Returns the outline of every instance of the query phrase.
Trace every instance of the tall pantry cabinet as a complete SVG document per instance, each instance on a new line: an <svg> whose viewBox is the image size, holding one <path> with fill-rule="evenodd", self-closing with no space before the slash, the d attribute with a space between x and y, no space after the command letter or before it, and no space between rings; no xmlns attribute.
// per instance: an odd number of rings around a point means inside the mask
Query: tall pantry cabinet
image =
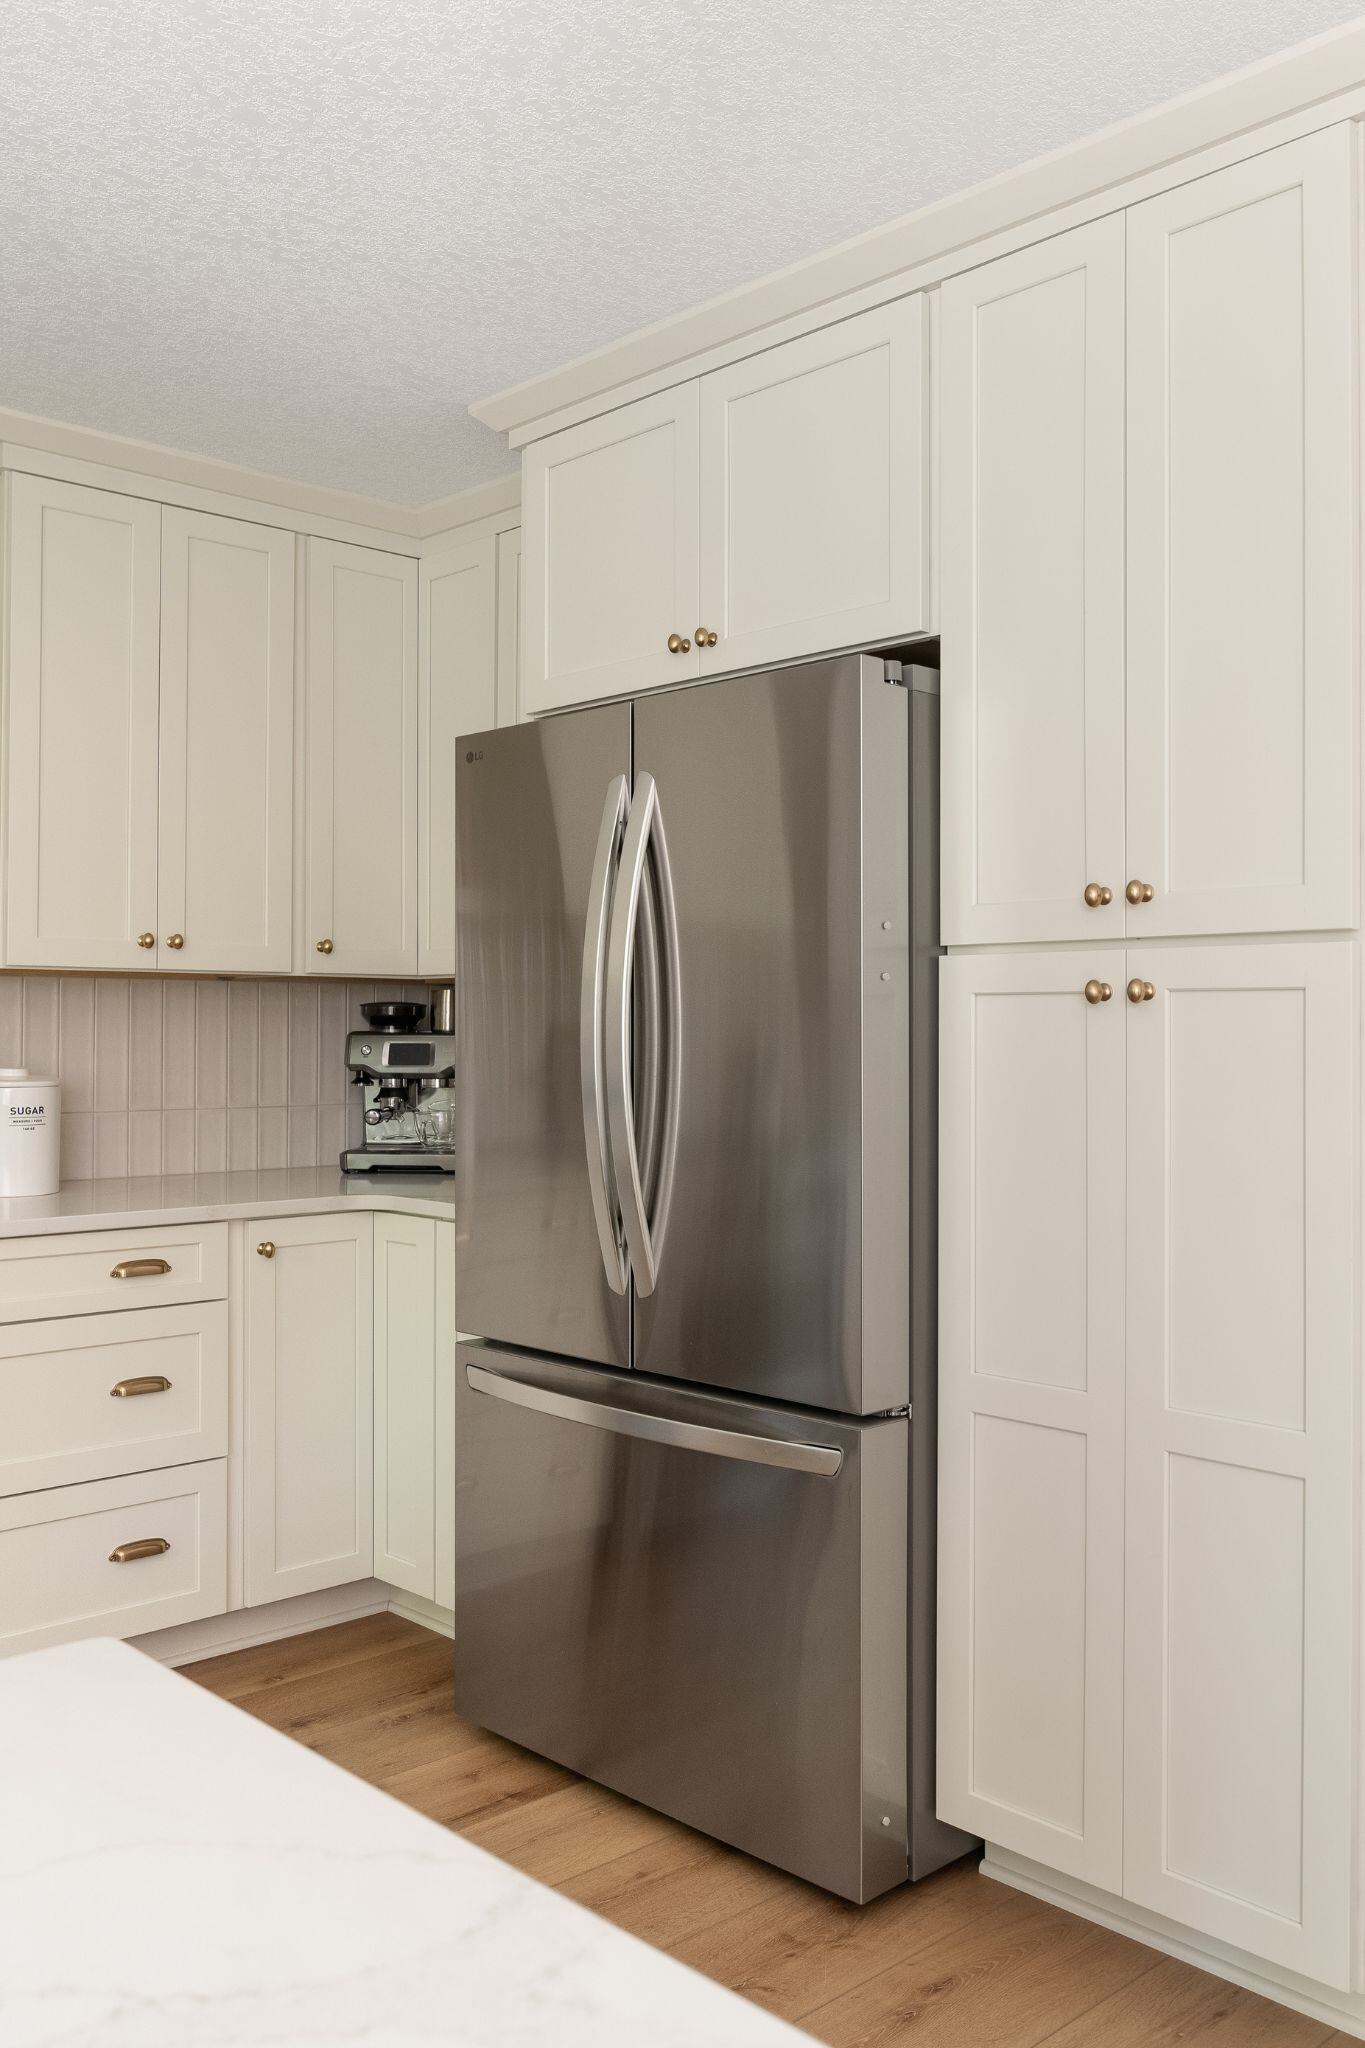
<svg viewBox="0 0 1365 2048"><path fill-rule="evenodd" d="M1356 135L1341 123L947 281L942 289L943 972L940 1812L998 1846L1328 1986L1352 1986L1355 1706L1359 1176Z"/></svg>

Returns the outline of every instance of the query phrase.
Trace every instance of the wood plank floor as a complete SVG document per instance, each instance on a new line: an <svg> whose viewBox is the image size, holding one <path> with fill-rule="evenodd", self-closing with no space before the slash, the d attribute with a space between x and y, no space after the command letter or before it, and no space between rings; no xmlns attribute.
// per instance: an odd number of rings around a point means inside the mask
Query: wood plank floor
<svg viewBox="0 0 1365 2048"><path fill-rule="evenodd" d="M1346 2036L981 1877L969 1860L859 1910L462 1722L450 1708L450 1643L385 1614L188 1666L185 1675L621 1926L839 2048L1036 2048L1159 2048L1351 2048Z"/></svg>

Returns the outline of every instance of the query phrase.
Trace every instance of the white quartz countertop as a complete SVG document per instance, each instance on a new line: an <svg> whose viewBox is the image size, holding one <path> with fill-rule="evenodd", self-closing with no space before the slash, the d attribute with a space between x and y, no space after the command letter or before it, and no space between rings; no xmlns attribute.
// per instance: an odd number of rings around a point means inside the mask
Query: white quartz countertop
<svg viewBox="0 0 1365 2048"><path fill-rule="evenodd" d="M164 1225L243 1217L322 1213L345 1208L396 1211L448 1219L454 1215L455 1185L453 1174L374 1171L360 1175L344 1175L335 1166L66 1181L55 1195L0 1198L0 1238L74 1231Z"/></svg>
<svg viewBox="0 0 1365 2048"><path fill-rule="evenodd" d="M4 2048L184 2048L270 2042L273 2048L418 2048L441 2042L467 2048L793 2048L807 2038L123 1644L99 1639L0 1662L0 2041Z"/></svg>

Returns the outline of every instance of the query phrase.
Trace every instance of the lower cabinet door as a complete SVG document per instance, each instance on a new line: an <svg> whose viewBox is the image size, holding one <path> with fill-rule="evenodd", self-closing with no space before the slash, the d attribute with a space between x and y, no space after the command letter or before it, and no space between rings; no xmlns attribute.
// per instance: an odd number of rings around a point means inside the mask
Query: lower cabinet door
<svg viewBox="0 0 1365 2048"><path fill-rule="evenodd" d="M1140 1905L1328 1985L1350 1987L1355 1578L1353 1392L1358 1375L1352 1281L1356 1257L1357 945L1347 941L1130 951L1127 964L1152 995L1128 1005L1128 1342L1125 1896Z"/></svg>
<svg viewBox="0 0 1365 2048"><path fill-rule="evenodd" d="M434 1596L436 1284L436 1242L439 1225L432 1219L379 1213L374 1216L374 1498L375 1504L374 1573L380 1579L428 1599Z"/></svg>
<svg viewBox="0 0 1365 2048"><path fill-rule="evenodd" d="M341 1214L264 1220L248 1225L245 1334L245 1599L248 1606L366 1578L372 1573L373 1254L371 1216Z"/></svg>
<svg viewBox="0 0 1365 2048"><path fill-rule="evenodd" d="M938 1814L942 1819L1115 1893L1122 1875L1124 975L1120 948L1072 953L950 957L941 964L941 1092Z"/></svg>
<svg viewBox="0 0 1365 2048"><path fill-rule="evenodd" d="M136 1475L48 1489L0 1502L0 1654L29 1650L95 1635L127 1637L226 1611L226 1499L224 1462L220 1459Z"/></svg>

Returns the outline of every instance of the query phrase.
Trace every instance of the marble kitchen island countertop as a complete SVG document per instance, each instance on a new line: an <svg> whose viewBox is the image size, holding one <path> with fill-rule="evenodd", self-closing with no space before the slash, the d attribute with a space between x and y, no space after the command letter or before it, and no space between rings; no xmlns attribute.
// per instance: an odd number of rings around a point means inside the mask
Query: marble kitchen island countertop
<svg viewBox="0 0 1365 2048"><path fill-rule="evenodd" d="M131 1227L140 1228L240 1218L333 1212L348 1208L417 1214L449 1219L454 1216L455 1182L453 1174L380 1171L348 1176L332 1166L64 1181L56 1195L0 1198L0 1238Z"/></svg>
<svg viewBox="0 0 1365 2048"><path fill-rule="evenodd" d="M189 2048L268 2042L275 2048L330 2048L352 2040L377 2048L539 2048L793 2048L809 2038L581 1908L124 1644L98 1639L0 1662L0 2043L11 2048Z"/></svg>

